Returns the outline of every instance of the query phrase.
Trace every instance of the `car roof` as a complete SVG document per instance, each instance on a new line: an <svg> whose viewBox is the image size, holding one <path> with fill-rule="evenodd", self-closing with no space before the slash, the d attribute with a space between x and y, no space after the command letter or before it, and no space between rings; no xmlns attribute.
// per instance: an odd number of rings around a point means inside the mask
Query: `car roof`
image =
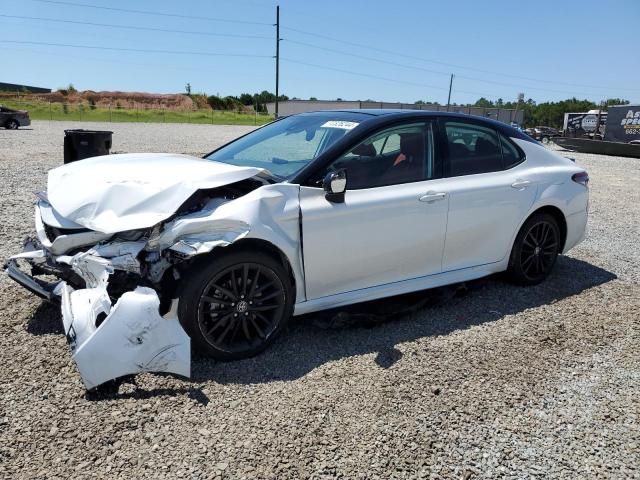
<svg viewBox="0 0 640 480"><path fill-rule="evenodd" d="M484 124L488 127L492 128L509 137L522 139L527 141L536 142L535 140L517 129L505 123L485 117L455 112L447 112L430 110L398 109L338 109L334 110L326 110L300 113L295 115L322 115L324 116L334 114L345 120L359 120L360 122L373 123L381 125L389 121L405 118L413 118L444 117L453 119L470 120L476 123Z"/></svg>
<svg viewBox="0 0 640 480"><path fill-rule="evenodd" d="M307 112L303 114L316 114L339 113L373 116L377 117L385 115L398 114L405 114L407 115L419 113L428 114L433 114L438 113L437 111L425 110L399 109L331 109L327 110L323 110Z"/></svg>

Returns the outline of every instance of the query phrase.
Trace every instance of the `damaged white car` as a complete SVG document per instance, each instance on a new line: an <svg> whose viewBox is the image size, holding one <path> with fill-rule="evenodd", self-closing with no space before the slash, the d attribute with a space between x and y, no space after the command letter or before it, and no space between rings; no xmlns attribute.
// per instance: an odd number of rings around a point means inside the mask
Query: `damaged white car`
<svg viewBox="0 0 640 480"><path fill-rule="evenodd" d="M36 237L25 240L24 252L8 259L5 272L18 283L48 300L60 300L65 333L86 388L92 388L117 377L148 371L190 375L190 340L205 353L222 360L245 358L261 351L273 341L291 316L473 279L506 270L517 284L537 284L549 274L557 256L583 240L587 220L588 176L584 170L505 124L467 115L417 111L358 110L307 113L281 119L225 145L203 158L169 154L128 154L97 157L59 167L49 173L47 192L39 193L35 213Z"/></svg>

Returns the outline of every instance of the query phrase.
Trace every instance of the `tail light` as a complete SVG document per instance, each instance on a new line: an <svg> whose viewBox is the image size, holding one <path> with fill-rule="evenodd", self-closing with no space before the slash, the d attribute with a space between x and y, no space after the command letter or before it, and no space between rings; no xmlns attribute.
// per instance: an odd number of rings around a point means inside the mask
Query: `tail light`
<svg viewBox="0 0 640 480"><path fill-rule="evenodd" d="M582 185L586 187L588 187L589 177L588 173L586 171L582 171L574 174L571 177L573 181Z"/></svg>

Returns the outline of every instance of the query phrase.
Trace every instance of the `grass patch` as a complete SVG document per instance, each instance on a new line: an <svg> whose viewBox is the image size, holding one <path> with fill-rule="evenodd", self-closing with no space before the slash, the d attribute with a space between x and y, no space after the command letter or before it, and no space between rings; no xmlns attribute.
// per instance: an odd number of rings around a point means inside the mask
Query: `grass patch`
<svg viewBox="0 0 640 480"><path fill-rule="evenodd" d="M219 111L209 110L183 111L146 108L142 109L110 108L80 104L69 104L38 102L25 102L0 99L0 103L10 108L28 110L30 118L34 120L48 120L102 122L130 122L153 123L185 123L223 125L262 125L273 120L273 116L266 114L239 113L234 111Z"/></svg>

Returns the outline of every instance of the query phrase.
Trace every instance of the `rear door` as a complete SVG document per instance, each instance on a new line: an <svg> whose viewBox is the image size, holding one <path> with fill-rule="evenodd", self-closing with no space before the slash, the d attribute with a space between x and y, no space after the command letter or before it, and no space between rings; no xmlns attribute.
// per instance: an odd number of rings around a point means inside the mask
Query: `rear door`
<svg viewBox="0 0 640 480"><path fill-rule="evenodd" d="M447 157L445 162L446 190L449 195L449 209L443 263L443 272L497 262L509 254L514 233L534 202L537 186L527 175L527 168L523 152L516 147L513 142L489 126L459 119L441 119L441 131L445 138Z"/></svg>

